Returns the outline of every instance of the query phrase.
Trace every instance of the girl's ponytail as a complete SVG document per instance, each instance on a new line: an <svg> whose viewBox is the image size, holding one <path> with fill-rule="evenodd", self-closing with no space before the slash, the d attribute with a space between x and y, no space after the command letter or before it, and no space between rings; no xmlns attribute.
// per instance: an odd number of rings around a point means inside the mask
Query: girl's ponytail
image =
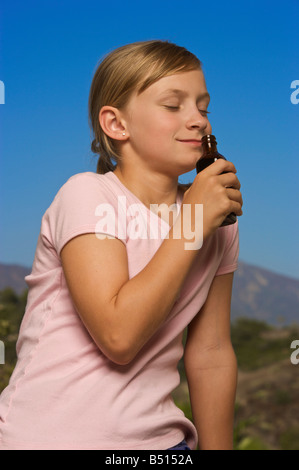
<svg viewBox="0 0 299 470"><path fill-rule="evenodd" d="M114 171L116 165L113 164L109 155L104 151L103 150L98 142L94 139L91 144L91 148L92 152L99 155L98 161L97 164L97 173L102 174L104 174L110 171Z"/></svg>

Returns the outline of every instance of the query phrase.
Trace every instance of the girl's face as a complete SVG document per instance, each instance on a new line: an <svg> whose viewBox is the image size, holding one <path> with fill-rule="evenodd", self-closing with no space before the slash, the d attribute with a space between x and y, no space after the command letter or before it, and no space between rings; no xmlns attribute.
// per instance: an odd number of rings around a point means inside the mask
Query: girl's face
<svg viewBox="0 0 299 470"><path fill-rule="evenodd" d="M147 168L174 176L187 172L195 168L197 160L202 156L201 139L203 135L211 133L211 127L207 115L207 110L209 102L209 96L206 86L203 72L198 70L180 73L165 77L156 82L139 95L135 94L128 103L125 112L127 129L129 138L127 142L129 146L128 151L134 154Z"/></svg>

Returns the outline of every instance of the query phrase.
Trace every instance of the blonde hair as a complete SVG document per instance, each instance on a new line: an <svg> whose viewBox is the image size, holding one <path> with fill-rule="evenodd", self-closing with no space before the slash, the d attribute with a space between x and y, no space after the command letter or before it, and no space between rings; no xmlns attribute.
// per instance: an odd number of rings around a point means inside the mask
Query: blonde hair
<svg viewBox="0 0 299 470"><path fill-rule="evenodd" d="M97 167L97 173L104 173L115 170L115 166L112 161L113 160L117 163L120 157L115 141L104 133L99 122L99 112L102 107L108 105L120 109L124 108L134 92L141 93L160 78L177 73L201 69L201 62L196 56L183 47L166 41L153 40L125 45L113 51L104 58L96 70L91 85L88 107L89 111L89 122L94 138L91 144L91 150L99 156Z"/></svg>

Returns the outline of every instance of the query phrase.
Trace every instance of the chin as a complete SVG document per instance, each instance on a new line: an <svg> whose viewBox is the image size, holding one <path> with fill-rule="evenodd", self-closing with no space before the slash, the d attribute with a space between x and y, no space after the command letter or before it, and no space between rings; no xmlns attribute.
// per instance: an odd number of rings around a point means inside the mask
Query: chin
<svg viewBox="0 0 299 470"><path fill-rule="evenodd" d="M173 172L175 177L178 177L182 175L190 172L194 170L196 171L196 164L191 164L187 166L186 167L186 163L185 165L177 166L176 169L175 167Z"/></svg>
<svg viewBox="0 0 299 470"><path fill-rule="evenodd" d="M201 157L201 153L200 155L196 155L196 157L190 158L190 155L187 161L186 156L180 159L175 159L167 164L167 165L164 169L167 174L177 178L179 176L192 171L195 170L196 172L196 164L200 157Z"/></svg>

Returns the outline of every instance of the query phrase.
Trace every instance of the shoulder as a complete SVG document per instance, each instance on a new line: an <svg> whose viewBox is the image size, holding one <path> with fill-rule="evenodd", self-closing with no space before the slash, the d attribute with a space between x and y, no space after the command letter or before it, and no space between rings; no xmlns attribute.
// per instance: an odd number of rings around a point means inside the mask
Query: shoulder
<svg viewBox="0 0 299 470"><path fill-rule="evenodd" d="M239 227L238 218L235 223L221 227L218 228L217 232L220 239L225 243L226 247L227 248L231 247L234 243L238 242L239 238Z"/></svg>
<svg viewBox="0 0 299 470"><path fill-rule="evenodd" d="M100 175L96 173L92 172L81 172L83 173L78 173L73 175L67 179L67 181L63 184L58 192L58 194L72 187L81 186L85 186L90 184L94 185L98 185L105 181L104 176L106 175Z"/></svg>
<svg viewBox="0 0 299 470"><path fill-rule="evenodd" d="M100 174L92 172L83 172L72 175L60 188L55 197L54 201L60 202L64 200L68 201L89 200L92 198L105 198L110 196L118 190L114 187L113 180L110 174Z"/></svg>
<svg viewBox="0 0 299 470"><path fill-rule="evenodd" d="M108 174L100 174L89 172L75 174L70 177L59 190L50 206L44 215L42 222L42 233L46 238L50 240L57 252L60 253L64 245L71 239L81 234L109 231L109 235L114 236L115 231L114 216L117 206L117 189L114 189ZM107 214L110 224L105 220L103 224L104 228L99 230L98 225L101 221L107 210L107 203L111 210ZM107 226L105 229L105 222Z"/></svg>
<svg viewBox="0 0 299 470"><path fill-rule="evenodd" d="M90 215L95 214L99 205L107 203L114 206L117 204L117 188L115 188L113 180L109 174L99 174L91 172L76 173L68 179L60 188L56 194L45 214L45 218L56 219L60 221L71 218L78 219L85 219Z"/></svg>

